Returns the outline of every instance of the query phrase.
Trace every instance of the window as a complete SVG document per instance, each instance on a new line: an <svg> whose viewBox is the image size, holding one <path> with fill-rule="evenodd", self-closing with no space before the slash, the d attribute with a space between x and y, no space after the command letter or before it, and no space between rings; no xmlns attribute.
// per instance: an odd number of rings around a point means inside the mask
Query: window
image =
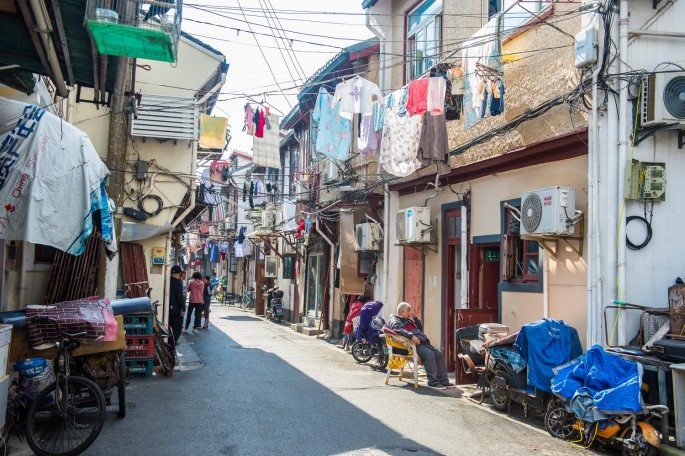
<svg viewBox="0 0 685 456"><path fill-rule="evenodd" d="M502 0L488 0L487 5L488 3L488 20L492 18L502 10Z"/></svg>
<svg viewBox="0 0 685 456"><path fill-rule="evenodd" d="M510 210L505 210L505 232L503 240L503 246L502 277L504 281L511 282L535 282L539 281L539 245L537 241L520 239L520 222L514 218Z"/></svg>
<svg viewBox="0 0 685 456"><path fill-rule="evenodd" d="M34 263L47 263L52 264L54 260L56 253L56 249L53 247L39 244L35 244L34 259Z"/></svg>
<svg viewBox="0 0 685 456"><path fill-rule="evenodd" d="M493 0L501 3L500 9L502 10L502 34L505 38L509 35L514 35L526 29L521 29L524 25L541 20L539 16L542 11L553 4L545 0L532 1L506 0Z"/></svg>
<svg viewBox="0 0 685 456"><path fill-rule="evenodd" d="M287 255L283 255L283 279L289 279L294 280L295 278L294 271L294 267L295 255L289 254L285 254Z"/></svg>
<svg viewBox="0 0 685 456"><path fill-rule="evenodd" d="M230 258L230 266L229 271L233 273L237 273L238 269L237 265L238 261L238 258L232 255Z"/></svg>
<svg viewBox="0 0 685 456"><path fill-rule="evenodd" d="M442 0L428 0L407 15L406 52L406 79L409 81L419 76L438 63L442 46Z"/></svg>

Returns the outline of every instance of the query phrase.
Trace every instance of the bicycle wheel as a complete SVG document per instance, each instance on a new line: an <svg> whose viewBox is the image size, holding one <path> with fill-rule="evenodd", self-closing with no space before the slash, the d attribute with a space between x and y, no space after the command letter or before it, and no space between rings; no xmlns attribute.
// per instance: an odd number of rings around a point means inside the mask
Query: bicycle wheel
<svg viewBox="0 0 685 456"><path fill-rule="evenodd" d="M118 394L118 405L119 403L118 416L120 418L124 418L126 415L126 405L125 401L126 381L126 370L125 357L125 353L122 349L119 356L119 371Z"/></svg>
<svg viewBox="0 0 685 456"><path fill-rule="evenodd" d="M91 445L99 435L104 423L106 408L104 395L96 383L83 377L60 378L59 385L55 381L44 389L34 400L28 410L25 429L28 443L34 453L40 456L73 456L81 453Z"/></svg>

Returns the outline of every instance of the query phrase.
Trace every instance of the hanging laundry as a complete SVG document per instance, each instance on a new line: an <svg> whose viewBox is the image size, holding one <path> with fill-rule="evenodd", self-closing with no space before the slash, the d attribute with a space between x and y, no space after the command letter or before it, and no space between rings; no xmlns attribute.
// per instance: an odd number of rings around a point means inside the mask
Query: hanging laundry
<svg viewBox="0 0 685 456"><path fill-rule="evenodd" d="M427 98L427 112L435 116L445 114L446 79L441 76L429 78Z"/></svg>
<svg viewBox="0 0 685 456"><path fill-rule="evenodd" d="M231 166L227 165L226 166L225 165L221 171L221 174L223 182L227 182L229 180L230 176L230 167Z"/></svg>
<svg viewBox="0 0 685 456"><path fill-rule="evenodd" d="M210 261L214 263L218 263L219 261L219 250L218 246L215 241L210 241Z"/></svg>
<svg viewBox="0 0 685 456"><path fill-rule="evenodd" d="M504 99L505 89L503 84L500 80L492 83L491 87L492 93L490 103L490 115L495 116L502 114L504 111Z"/></svg>
<svg viewBox="0 0 685 456"><path fill-rule="evenodd" d="M407 115L408 90L408 86L404 86L391 94L386 105L386 109L389 105L396 109L396 115L400 117Z"/></svg>
<svg viewBox="0 0 685 456"><path fill-rule="evenodd" d="M254 207L254 199L255 189L255 185L254 181L250 181L249 200L249 205L252 210Z"/></svg>
<svg viewBox="0 0 685 456"><path fill-rule="evenodd" d="M372 106L373 112L373 127L376 132L382 131L383 127L383 120L385 109L385 100L379 101L374 101Z"/></svg>
<svg viewBox="0 0 685 456"><path fill-rule="evenodd" d="M237 258L242 258L246 256L245 253L245 243L242 243L238 241L234 241L234 256Z"/></svg>
<svg viewBox="0 0 685 456"><path fill-rule="evenodd" d="M218 149L223 150L226 144L226 137L228 122L228 118L209 115L205 114L201 114L200 119L200 133L199 146L209 149Z"/></svg>
<svg viewBox="0 0 685 456"><path fill-rule="evenodd" d="M272 128L269 117L270 117L270 112L269 107L266 107L265 110L265 117L264 115L265 122L265 126L267 130L271 130Z"/></svg>
<svg viewBox="0 0 685 456"><path fill-rule="evenodd" d="M238 240L239 243L243 243L245 239L245 226L241 226L239 231Z"/></svg>
<svg viewBox="0 0 685 456"><path fill-rule="evenodd" d="M342 160L346 160L349 156L349 152L351 144L351 121L341 115L339 111L340 105L333 107L333 97L327 92L325 88L320 87L312 117L318 124L315 150L330 158Z"/></svg>
<svg viewBox="0 0 685 456"><path fill-rule="evenodd" d="M223 168L229 164L224 161L213 160L210 165L210 182L217 183L221 185L224 181L223 174Z"/></svg>
<svg viewBox="0 0 685 456"><path fill-rule="evenodd" d="M245 132L249 135L254 135L254 113L249 103L244 106L245 112L245 120L243 130Z"/></svg>
<svg viewBox="0 0 685 456"><path fill-rule="evenodd" d="M463 72L461 68L454 68L450 70L449 69L448 78L450 82L451 89L450 91L452 95L464 95L464 83Z"/></svg>
<svg viewBox="0 0 685 456"><path fill-rule="evenodd" d="M374 152L378 150L379 135L374 128L374 122L373 115L364 115L366 116L361 116L358 140L358 152L361 154L366 154Z"/></svg>
<svg viewBox="0 0 685 456"><path fill-rule="evenodd" d="M246 202L247 195L248 191L248 187L247 180L245 180L243 185L242 198L243 203Z"/></svg>
<svg viewBox="0 0 685 456"><path fill-rule="evenodd" d="M253 144L253 155L252 162L257 165L272 168L281 168L280 153L279 145L280 141L279 131L280 119L278 115L271 113L269 116L269 121L272 127L271 130L262 130L263 135L260 137L256 135ZM261 117L264 122L264 113L262 110Z"/></svg>
<svg viewBox="0 0 685 456"><path fill-rule="evenodd" d="M354 77L337 85L333 99L332 107L336 107L340 103L339 112L342 117L351 120L354 114L372 114L372 104L374 95L379 101L382 97L380 90L376 84L357 75Z"/></svg>
<svg viewBox="0 0 685 456"><path fill-rule="evenodd" d="M422 79L417 79L410 82L408 86L408 98L406 106L407 112L411 115L420 115L427 111L427 99L429 83L429 79L424 78Z"/></svg>
<svg viewBox="0 0 685 456"><path fill-rule="evenodd" d="M445 115L434 116L427 113L422 116L422 128L418 152L418 158L421 163L425 165L429 165L438 162L449 163L449 150L446 120Z"/></svg>
<svg viewBox="0 0 685 456"><path fill-rule="evenodd" d="M267 197L266 199L267 194L266 187L261 179L256 182L255 187L255 193L254 204L260 206L258 205L263 205L266 203Z"/></svg>
<svg viewBox="0 0 685 456"><path fill-rule="evenodd" d="M258 108L254 110L254 115L253 119L254 125L254 136L257 137L263 137L264 125L264 123L261 116L261 110Z"/></svg>
<svg viewBox="0 0 685 456"><path fill-rule="evenodd" d="M228 252L229 248L229 243L226 241L221 241L219 244L219 251L220 253L224 253Z"/></svg>
<svg viewBox="0 0 685 456"><path fill-rule="evenodd" d="M420 163L417 159L417 155L421 133L422 119L420 116L407 116L401 117L396 114L395 109L391 107L387 107L385 111L384 127L381 145L379 161L387 172L394 175L404 177L412 174L420 167Z"/></svg>
<svg viewBox="0 0 685 456"><path fill-rule="evenodd" d="M220 200L220 193L222 186L220 183L212 183L210 176L210 168L205 168L202 173L201 181L202 189L204 189L204 194L202 200L206 203L210 205L218 204Z"/></svg>

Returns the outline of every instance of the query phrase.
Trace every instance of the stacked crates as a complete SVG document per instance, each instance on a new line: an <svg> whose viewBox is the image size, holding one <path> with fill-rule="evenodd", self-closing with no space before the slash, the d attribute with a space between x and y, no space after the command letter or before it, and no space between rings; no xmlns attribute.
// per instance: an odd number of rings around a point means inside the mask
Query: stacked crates
<svg viewBox="0 0 685 456"><path fill-rule="evenodd" d="M126 334L125 362L128 368L129 374L129 378L134 379L152 377L154 351L153 317L149 312L142 314L130 314L124 315L124 327Z"/></svg>

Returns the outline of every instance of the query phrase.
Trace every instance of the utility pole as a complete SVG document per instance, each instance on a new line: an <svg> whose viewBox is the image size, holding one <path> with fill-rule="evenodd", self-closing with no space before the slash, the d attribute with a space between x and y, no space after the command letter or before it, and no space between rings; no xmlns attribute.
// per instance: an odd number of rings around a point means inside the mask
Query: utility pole
<svg viewBox="0 0 685 456"><path fill-rule="evenodd" d="M116 208L113 214L116 240L118 251L110 261L101 249L98 267L97 288L100 296L115 300L119 265L120 240L122 228L122 212L125 194L124 189L128 138L127 131L126 112L125 108L127 99L124 95L131 73L131 59L127 57L118 57L116 75L110 110L110 116L108 150L106 164L110 172L107 190L108 196L114 201Z"/></svg>

